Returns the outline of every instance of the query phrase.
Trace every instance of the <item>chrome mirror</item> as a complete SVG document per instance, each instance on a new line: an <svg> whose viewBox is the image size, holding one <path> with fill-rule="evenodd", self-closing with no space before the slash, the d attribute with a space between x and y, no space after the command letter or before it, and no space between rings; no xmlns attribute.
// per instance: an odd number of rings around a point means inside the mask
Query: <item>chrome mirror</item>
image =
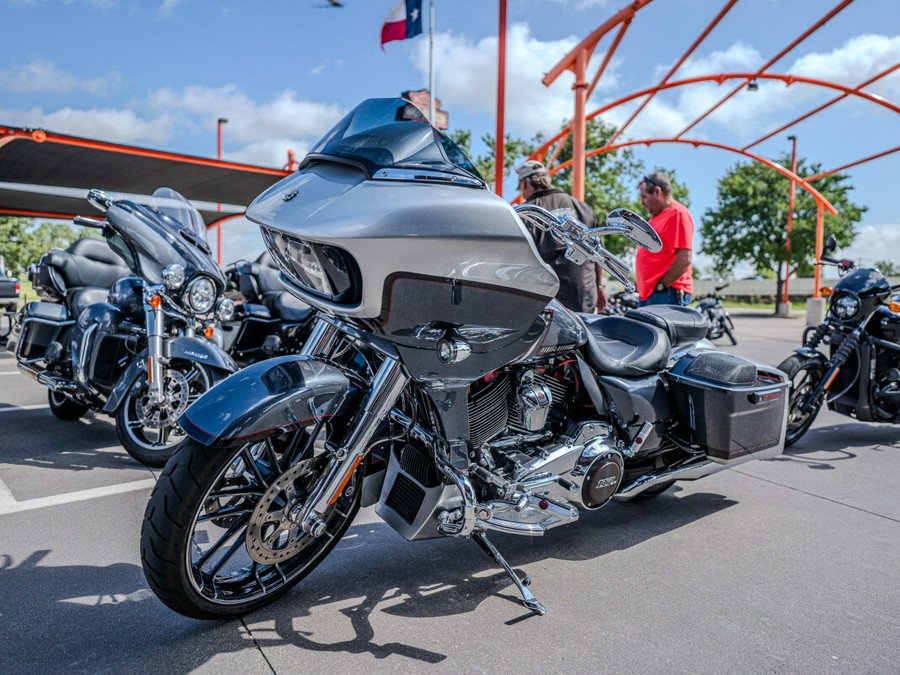
<svg viewBox="0 0 900 675"><path fill-rule="evenodd" d="M604 235L613 233L622 235L653 253L658 252L662 247L662 242L659 236L650 224L639 215L625 208L617 208L607 214L607 226L588 230L588 234Z"/></svg>

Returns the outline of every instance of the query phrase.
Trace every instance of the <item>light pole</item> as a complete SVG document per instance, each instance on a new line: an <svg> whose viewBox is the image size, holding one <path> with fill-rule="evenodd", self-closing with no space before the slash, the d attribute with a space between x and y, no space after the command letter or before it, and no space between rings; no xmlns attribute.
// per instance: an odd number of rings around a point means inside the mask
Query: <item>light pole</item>
<svg viewBox="0 0 900 675"><path fill-rule="evenodd" d="M795 181L791 177L789 191L789 205L787 218L786 241L786 257L785 274L782 303L785 315L790 312L789 289L789 285L791 258L791 241L795 194ZM791 170L792 174L796 174L796 158L797 138L793 135L786 137L792 142L791 165Z"/></svg>
<svg viewBox="0 0 900 675"><path fill-rule="evenodd" d="M228 119L224 118L218 118L217 123L217 158L220 162L222 158L222 126L228 122ZM217 223L217 261L220 266L222 262L222 240L221 223ZM221 204L217 203L217 211L221 211Z"/></svg>

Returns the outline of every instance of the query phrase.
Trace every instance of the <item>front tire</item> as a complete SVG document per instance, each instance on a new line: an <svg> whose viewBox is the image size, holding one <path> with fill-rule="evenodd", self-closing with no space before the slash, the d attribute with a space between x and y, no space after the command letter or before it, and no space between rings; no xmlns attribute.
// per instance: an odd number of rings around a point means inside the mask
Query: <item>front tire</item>
<svg viewBox="0 0 900 675"><path fill-rule="evenodd" d="M59 419L65 421L75 421L81 418L89 408L75 401L62 392L57 392L52 390L48 390L48 401L51 412Z"/></svg>
<svg viewBox="0 0 900 675"><path fill-rule="evenodd" d="M285 434L275 434L263 440L230 449L213 448L188 440L161 475L148 503L141 534L141 555L144 572L151 589L170 608L186 616L203 619L220 619L247 613L274 600L313 571L338 542L358 512L361 492L361 469L356 472L335 503L321 515L327 530L318 538L306 533L294 520L328 462L328 453L315 455L315 447L322 447L321 427L314 427L312 432L302 430Z"/></svg>
<svg viewBox="0 0 900 675"><path fill-rule="evenodd" d="M215 383L214 378L209 369L191 361L172 362L164 371L164 401L160 404L151 402L148 383L145 378L137 388L133 387L123 398L116 415L116 430L120 442L130 456L148 467L162 467L186 438L176 419Z"/></svg>
<svg viewBox="0 0 900 675"><path fill-rule="evenodd" d="M801 412L801 406L808 394L812 391L822 378L824 374L824 368L820 360L794 354L781 363L777 368L786 373L790 382L788 419L784 447L788 447L797 441L808 431L819 411L823 401L822 396L816 403L812 410L807 413Z"/></svg>

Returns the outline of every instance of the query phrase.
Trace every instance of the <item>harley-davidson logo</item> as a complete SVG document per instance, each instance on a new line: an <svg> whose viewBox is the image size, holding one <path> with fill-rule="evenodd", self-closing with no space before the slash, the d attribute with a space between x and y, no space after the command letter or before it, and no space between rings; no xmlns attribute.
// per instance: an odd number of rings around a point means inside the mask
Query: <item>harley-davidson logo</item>
<svg viewBox="0 0 900 675"><path fill-rule="evenodd" d="M290 201L295 198L298 194L298 190L292 190L284 195L283 197L283 201L288 202L286 201Z"/></svg>

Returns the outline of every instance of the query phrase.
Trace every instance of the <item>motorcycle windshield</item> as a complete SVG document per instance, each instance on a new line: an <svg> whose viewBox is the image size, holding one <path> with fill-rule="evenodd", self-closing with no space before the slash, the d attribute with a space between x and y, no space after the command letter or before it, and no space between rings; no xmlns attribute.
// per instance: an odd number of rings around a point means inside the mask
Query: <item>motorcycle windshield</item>
<svg viewBox="0 0 900 675"><path fill-rule="evenodd" d="M106 235L110 247L123 258L131 271L153 285L162 283L162 272L169 264L183 265L187 279L197 274L204 274L211 277L224 287L224 278L210 251L205 239L205 226L200 215L186 199L174 190L163 188L156 191L149 205L143 205L127 200L116 201L108 210L106 215L109 225Z"/></svg>
<svg viewBox="0 0 900 675"><path fill-rule="evenodd" d="M362 167L371 178L380 170L396 169L407 170L429 170L483 181L476 168L455 142L432 126L424 114L413 104L406 100L398 99L369 99L360 104L336 124L309 152L301 167L318 158L340 159Z"/></svg>

